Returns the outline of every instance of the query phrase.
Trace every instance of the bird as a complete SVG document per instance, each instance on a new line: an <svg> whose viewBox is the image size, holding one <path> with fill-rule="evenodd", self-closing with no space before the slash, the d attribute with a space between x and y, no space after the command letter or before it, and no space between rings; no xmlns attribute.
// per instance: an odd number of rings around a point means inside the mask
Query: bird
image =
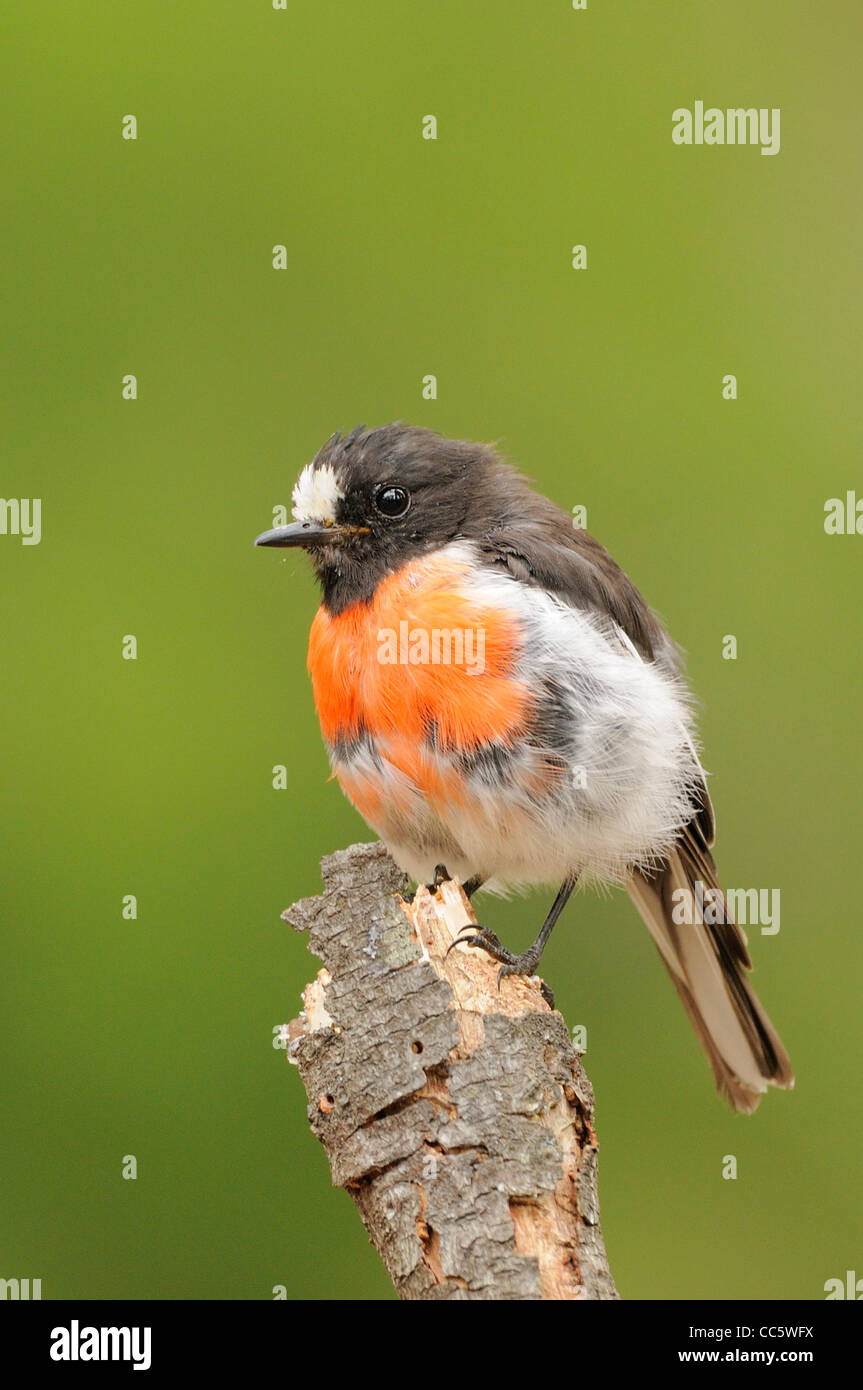
<svg viewBox="0 0 863 1390"><path fill-rule="evenodd" d="M407 875L434 888L453 875L468 895L560 886L533 944L521 954L507 950L493 929L470 923L453 943L487 951L500 965L499 975L535 975L551 933L576 885L619 885L626 889L654 941L709 1062L719 1092L736 1110L752 1113L769 1085L788 1089L795 1083L789 1056L751 986L747 937L730 913L712 856L716 822L699 754L691 696L679 648L626 574L592 535L541 493L490 444L448 438L427 428L395 422L334 433L300 472L292 496L292 521L259 534L256 546L306 549L321 587L321 602L309 635L308 670L331 769L345 794Z"/></svg>

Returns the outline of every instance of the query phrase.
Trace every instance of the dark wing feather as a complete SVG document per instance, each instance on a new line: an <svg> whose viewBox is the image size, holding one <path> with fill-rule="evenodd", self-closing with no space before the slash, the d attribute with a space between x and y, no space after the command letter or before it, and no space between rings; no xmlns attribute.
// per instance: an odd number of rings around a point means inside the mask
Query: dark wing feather
<svg viewBox="0 0 863 1390"><path fill-rule="evenodd" d="M517 579L546 589L572 605L610 618L625 632L641 655L651 661L669 639L639 592L612 558L589 533L572 527L566 515L548 503L552 514L538 518L531 516L518 526L494 529L477 538L481 554L491 563L504 567Z"/></svg>

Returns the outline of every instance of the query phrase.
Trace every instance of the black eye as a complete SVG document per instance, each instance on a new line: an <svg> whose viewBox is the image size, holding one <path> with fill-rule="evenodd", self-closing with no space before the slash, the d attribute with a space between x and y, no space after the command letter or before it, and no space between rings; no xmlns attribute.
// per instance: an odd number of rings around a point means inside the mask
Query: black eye
<svg viewBox="0 0 863 1390"><path fill-rule="evenodd" d="M407 490L399 486L387 484L380 487L375 494L375 504L379 512L389 518L396 518L405 514L410 506L410 495Z"/></svg>

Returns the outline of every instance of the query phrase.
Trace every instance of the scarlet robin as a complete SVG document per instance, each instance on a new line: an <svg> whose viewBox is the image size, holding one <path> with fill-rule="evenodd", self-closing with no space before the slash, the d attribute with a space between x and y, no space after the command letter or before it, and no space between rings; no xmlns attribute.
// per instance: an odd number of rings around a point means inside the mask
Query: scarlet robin
<svg viewBox="0 0 863 1390"><path fill-rule="evenodd" d="M322 588L322 603L312 625L308 661L319 718L333 771L349 799L417 883L436 881L451 870L471 892L562 884L532 947L515 955L487 928L468 929L461 938L501 962L500 974L534 974L553 928L576 883L624 884L651 933L710 1063L720 1092L739 1110L752 1111L768 1085L793 1086L789 1057L747 979L751 964L743 931L729 916L712 857L714 816L695 742L692 714L677 647L632 583L597 541L501 461L494 449L399 424L333 435L301 473L293 494L293 523L259 535L256 545L307 548Z"/></svg>

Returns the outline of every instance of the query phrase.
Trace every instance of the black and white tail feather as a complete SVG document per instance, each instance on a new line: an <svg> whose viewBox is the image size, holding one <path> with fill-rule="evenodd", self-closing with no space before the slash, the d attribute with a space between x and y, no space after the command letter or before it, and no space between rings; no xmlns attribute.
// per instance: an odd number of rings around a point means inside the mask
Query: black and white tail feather
<svg viewBox="0 0 863 1390"><path fill-rule="evenodd" d="M795 1080L788 1055L748 980L751 963L744 931L731 919L722 893L724 923L676 923L673 916L676 891L686 890L688 901L694 901L696 883L721 894L711 850L714 838L713 812L705 787L702 808L663 865L652 872L635 872L628 885L629 893L662 957L713 1071L719 1093L741 1112L752 1113L769 1085L792 1089Z"/></svg>

